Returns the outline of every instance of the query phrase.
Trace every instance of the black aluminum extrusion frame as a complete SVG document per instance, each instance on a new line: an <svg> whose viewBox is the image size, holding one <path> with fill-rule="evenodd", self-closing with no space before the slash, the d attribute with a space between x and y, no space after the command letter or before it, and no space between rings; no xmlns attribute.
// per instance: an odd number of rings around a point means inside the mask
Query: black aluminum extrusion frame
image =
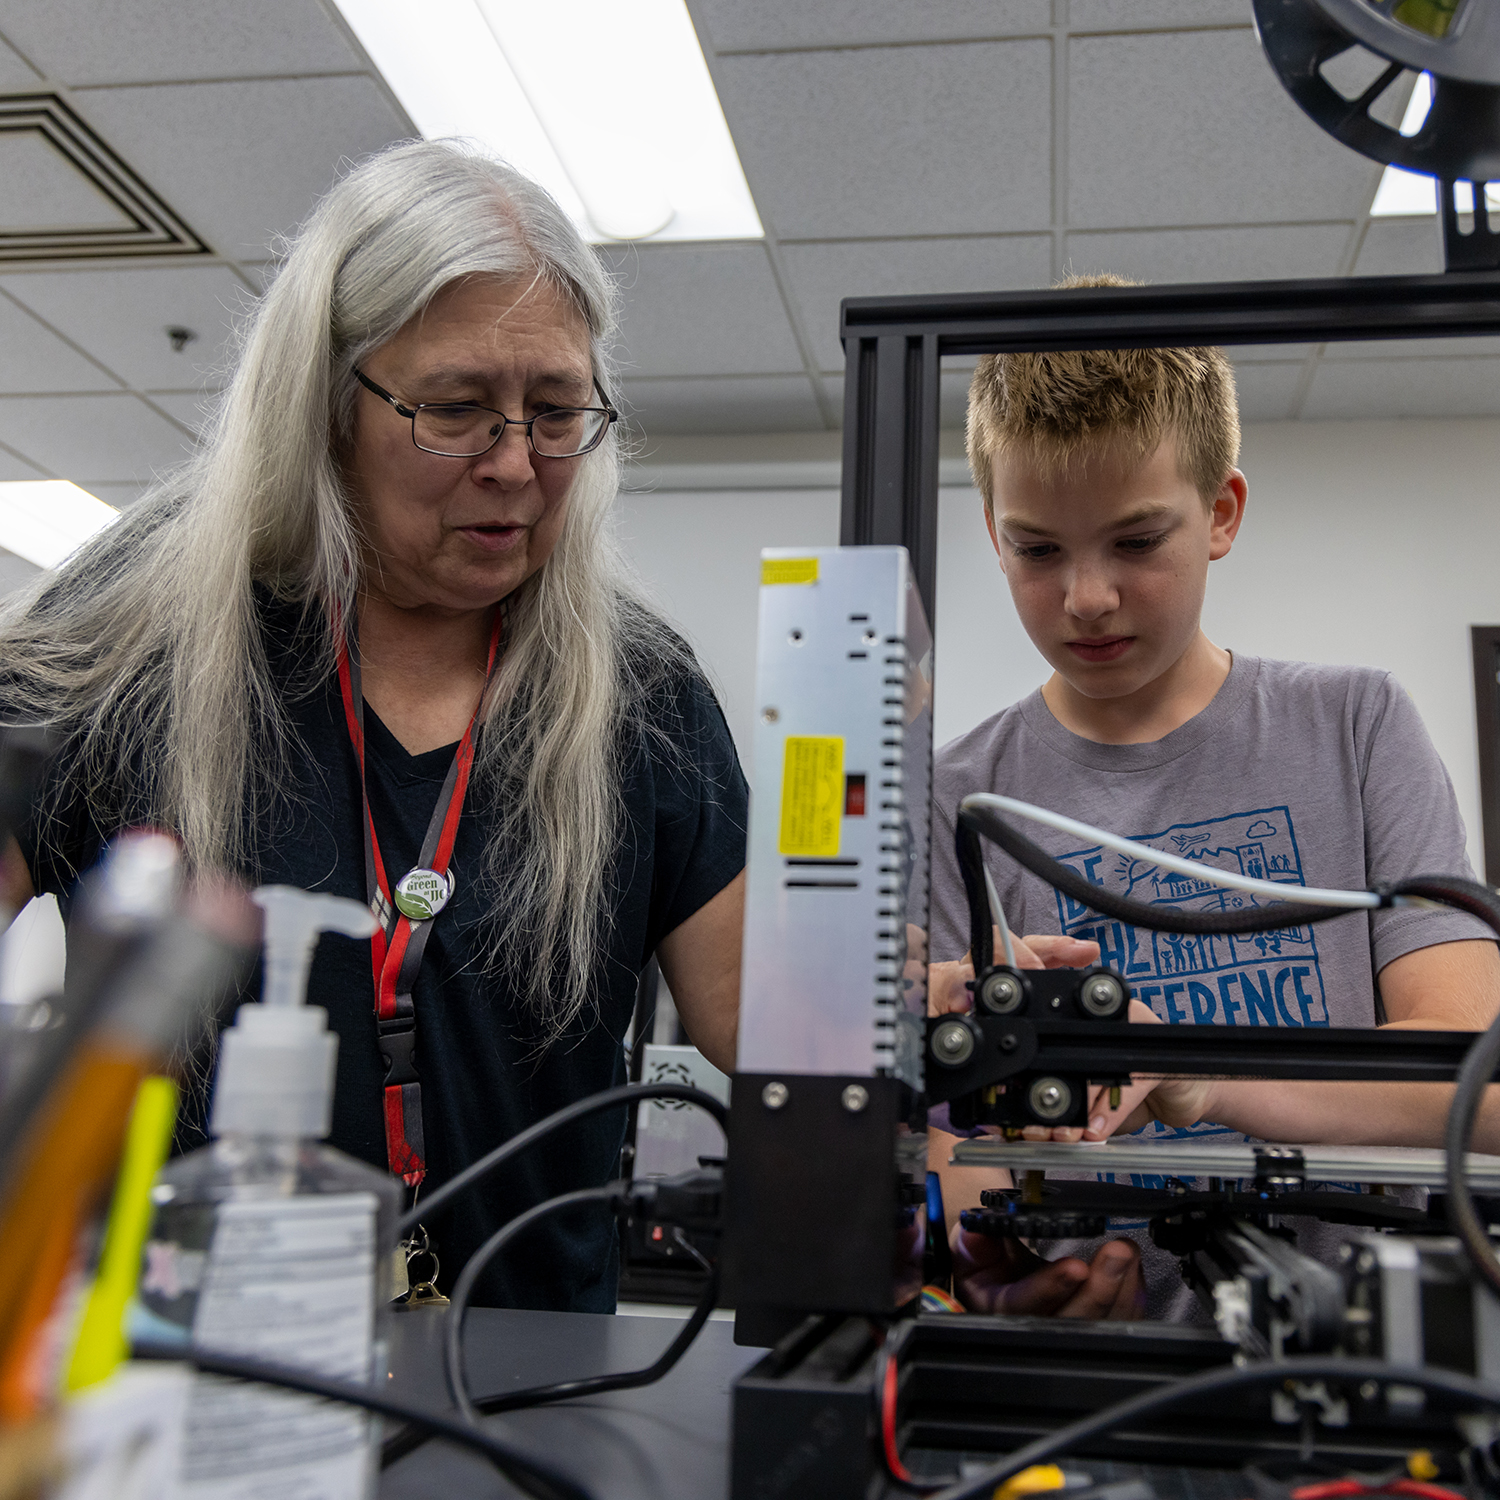
<svg viewBox="0 0 1500 1500"><path fill-rule="evenodd" d="M940 379L943 356L1067 349L1304 343L1500 334L1500 272L1486 271L1434 275L1105 288L844 299L840 330L846 356L841 535L842 545L904 545L910 552L929 622L935 623Z"/></svg>
<svg viewBox="0 0 1500 1500"><path fill-rule="evenodd" d="M911 556L929 622L936 618L940 382L944 356L1071 349L1343 342L1500 334L1500 271L1474 270L1437 275L844 299L840 317L846 364L841 544L904 545ZM765 1256L765 1284L747 1286L741 1314L756 1311L765 1328L795 1329L798 1310L856 1315L816 1320L735 1383L732 1492L737 1500L763 1496L864 1496L873 1477L871 1323L888 1317L890 1232L883 1210L888 1205L889 1108L859 1113L841 1152L819 1150L819 1133L801 1134L797 1153L771 1135L771 1113L745 1098L751 1079L736 1083L735 1114L744 1124L738 1148L765 1170L761 1195L730 1195L726 1254L753 1262L772 1243L785 1253ZM1049 1327L1037 1333L1045 1346L1019 1357L990 1320L916 1320L900 1342L907 1356L900 1415L901 1436L942 1448L1003 1447L1066 1418L1053 1393L1002 1433L995 1400L955 1424L949 1404L975 1379L974 1357L998 1361L1007 1402L1046 1366L1074 1373L1078 1330ZM1322 1051L1310 1030L1282 1036L1274 1058L1241 1031L1244 1071L1303 1077L1311 1054ZM1121 1029L1077 1024L1068 1035L1045 1036L1049 1061L1097 1073L1098 1047L1120 1042ZM1323 1056L1313 1066L1349 1076L1391 1076L1392 1048L1362 1037L1360 1058ZM1406 1063L1430 1078L1448 1070L1462 1042L1424 1036ZM797 1263L793 1245L781 1245L791 1226L822 1250L794 1287L776 1269ZM972 1338L973 1350L932 1351L938 1368L962 1368L958 1389L921 1373L926 1345ZM1152 1061L1180 1067L1197 1048L1190 1034L1164 1041ZM1135 1456L1173 1457L1182 1438L1141 1433ZM1157 1360L1125 1360L1119 1376L1149 1382L1169 1374ZM833 1099L845 1079L802 1077L803 1091ZM1125 1339L1140 1354L1161 1329L1140 1325ZM1246 1440L1278 1447L1281 1434L1268 1423ZM869 1170L851 1171L850 1146L869 1156ZM1228 1059L1198 1056L1199 1067Z"/></svg>

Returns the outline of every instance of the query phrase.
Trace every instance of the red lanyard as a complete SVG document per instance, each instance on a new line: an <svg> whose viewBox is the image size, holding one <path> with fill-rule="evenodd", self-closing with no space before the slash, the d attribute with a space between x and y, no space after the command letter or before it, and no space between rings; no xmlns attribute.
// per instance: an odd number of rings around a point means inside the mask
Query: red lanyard
<svg viewBox="0 0 1500 1500"><path fill-rule="evenodd" d="M415 1064L416 1016L412 992L435 915L415 921L398 911L383 862L369 802L365 774L365 742L358 645L351 628L340 641L338 672L348 729L359 766L362 796L367 899L380 924L371 946L378 1044L387 1069L382 1090L388 1165L410 1187L419 1186L426 1174L419 1075ZM474 755L474 731L484 693L458 745L424 838L417 868L431 871L453 884L449 868ZM485 679L486 691L493 676L503 631L503 609L497 607L490 640Z"/></svg>

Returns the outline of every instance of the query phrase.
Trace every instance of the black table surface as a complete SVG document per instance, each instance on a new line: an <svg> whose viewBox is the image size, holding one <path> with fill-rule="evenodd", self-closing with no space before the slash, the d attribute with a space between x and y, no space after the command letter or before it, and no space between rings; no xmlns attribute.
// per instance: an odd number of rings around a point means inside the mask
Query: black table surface
<svg viewBox="0 0 1500 1500"><path fill-rule="evenodd" d="M485 1419L488 1425L524 1451L544 1457L603 1500L722 1500L728 1494L728 1432L731 1383L765 1351L734 1346L731 1321L710 1320L673 1370L656 1384ZM466 1319L465 1338L470 1389L476 1398L563 1379L636 1368L652 1363L681 1325L673 1318L621 1314L615 1316L474 1308ZM483 1459L433 1439L385 1470L378 1491L380 1500L487 1500L520 1494ZM425 1405L448 1405L442 1362L444 1308L418 1307L393 1314L390 1392Z"/></svg>

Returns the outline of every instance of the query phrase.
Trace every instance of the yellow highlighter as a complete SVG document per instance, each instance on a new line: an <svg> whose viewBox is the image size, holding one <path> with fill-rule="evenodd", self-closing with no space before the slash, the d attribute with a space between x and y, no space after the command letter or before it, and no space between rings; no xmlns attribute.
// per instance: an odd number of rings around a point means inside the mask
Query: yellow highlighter
<svg viewBox="0 0 1500 1500"><path fill-rule="evenodd" d="M131 1114L95 1282L86 1302L66 1377L66 1388L73 1392L103 1380L122 1362L127 1352L124 1324L125 1310L138 1282L142 1252L151 1217L151 1187L170 1147L178 1105L178 1087L166 1077L150 1076L141 1081Z"/></svg>

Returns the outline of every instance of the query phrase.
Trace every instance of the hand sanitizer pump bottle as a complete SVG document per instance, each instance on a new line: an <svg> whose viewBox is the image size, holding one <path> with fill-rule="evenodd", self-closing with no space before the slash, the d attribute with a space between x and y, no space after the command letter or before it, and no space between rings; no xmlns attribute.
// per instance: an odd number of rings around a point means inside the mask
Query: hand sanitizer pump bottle
<svg viewBox="0 0 1500 1500"><path fill-rule="evenodd" d="M361 938L375 931L374 915L357 901L283 887L264 887L252 895L265 914L263 1000L240 1007L234 1027L224 1032L211 1121L214 1143L166 1165L153 1191L155 1211L135 1314L134 1331L225 1353L269 1360L360 1383L384 1375L384 1327L401 1194L397 1179L320 1143L330 1127L338 1037L328 1031L326 1010L303 1003L314 947L324 930ZM198 1374L189 1393L174 1495L180 1500L257 1500L268 1495L309 1494L324 1500L366 1500L378 1479L377 1428L367 1413L281 1391Z"/></svg>

